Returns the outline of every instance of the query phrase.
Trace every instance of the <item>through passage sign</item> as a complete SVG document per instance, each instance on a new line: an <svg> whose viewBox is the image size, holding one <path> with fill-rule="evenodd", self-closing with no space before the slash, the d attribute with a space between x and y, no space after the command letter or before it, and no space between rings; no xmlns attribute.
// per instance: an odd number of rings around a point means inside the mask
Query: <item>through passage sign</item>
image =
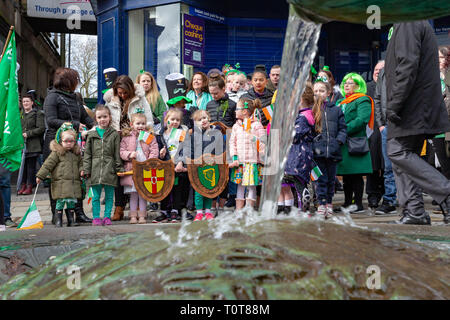
<svg viewBox="0 0 450 320"><path fill-rule="evenodd" d="M204 58L205 28L204 19L184 14L183 22L184 30L183 42L184 46L184 64L200 67L203 67Z"/></svg>

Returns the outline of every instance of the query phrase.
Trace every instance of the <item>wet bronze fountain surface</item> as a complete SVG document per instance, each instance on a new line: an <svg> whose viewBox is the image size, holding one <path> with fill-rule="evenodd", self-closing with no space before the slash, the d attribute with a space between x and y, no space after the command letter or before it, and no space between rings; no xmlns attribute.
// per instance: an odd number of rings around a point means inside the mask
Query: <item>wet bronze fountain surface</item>
<svg viewBox="0 0 450 320"><path fill-rule="evenodd" d="M382 25L390 24L402 21L409 21L422 20L446 16L450 14L450 2L446 0L385 0L373 0L369 1L361 0L323 0L319 1L311 0L288 0L295 8L296 12L303 18L318 23L323 23L334 20L354 23L365 24L369 16L374 13L373 9L368 12L368 7L374 5L378 6Z"/></svg>
<svg viewBox="0 0 450 320"><path fill-rule="evenodd" d="M94 245L59 256L36 270L17 276L0 288L0 298L5 299L411 299L450 299L450 257L447 251L441 251L412 241L400 239L380 233L328 222L288 220L267 220L215 236L218 221L193 223L185 226L180 231L170 228L107 238ZM369 275L365 270L372 265L377 265L381 272L381 289L368 289L366 282ZM71 290L67 286L68 277L66 270L71 264L80 267L81 289Z"/></svg>

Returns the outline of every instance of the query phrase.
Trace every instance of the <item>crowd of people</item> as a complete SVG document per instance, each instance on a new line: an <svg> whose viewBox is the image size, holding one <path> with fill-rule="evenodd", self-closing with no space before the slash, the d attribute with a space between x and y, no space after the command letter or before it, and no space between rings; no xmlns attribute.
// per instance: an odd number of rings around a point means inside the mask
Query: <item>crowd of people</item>
<svg viewBox="0 0 450 320"><path fill-rule="evenodd" d="M195 221L213 219L227 208L257 207L262 186L266 137L270 134L271 115L274 107L281 70L279 65L272 66L268 75L264 65L257 65L251 75L225 64L221 69L212 69L207 73L195 72L189 82L182 74L170 74L166 78L169 100L164 103L153 74L142 70L134 81L127 75L115 76L103 97L104 103L96 106L93 112L84 105L82 97L75 93L79 80L78 72L69 68L57 68L42 110L31 95L22 96L22 130L26 143L22 183L17 194L32 194L34 185L50 180L49 196L54 226L63 227L63 210L66 214L67 227L90 222L93 226L111 225L112 221L124 220L124 209L129 202L129 223L148 223L147 209L157 210L160 214L150 222L157 223L182 221L182 209L187 208L186 218ZM351 72L337 85L330 68L325 66L317 73L312 73L301 98L295 123L293 142L288 154L278 205L278 214L290 213L293 206L308 210L310 199L314 202L316 215L328 218L340 210L358 213L365 211L363 200L365 185L369 208L379 215L395 214L399 203L404 210L413 210L412 196L407 197L405 189L411 189L403 169L404 155L389 142L390 135L403 146L398 134L400 111L396 114L387 106L395 95L391 91L403 84L389 82L389 73L393 70L383 61L378 61L373 72L373 80L367 83L360 74ZM209 149L211 143L217 155L229 148L229 186L215 199L205 197L192 188L187 172L187 161ZM170 194L158 203L148 203L138 192L131 176L120 174L132 170L132 160L143 161L151 158L174 162L175 182ZM423 132L414 142L414 150L420 147L421 156L439 169L446 180L450 179L450 137L439 131L429 138L430 132ZM444 100L450 118L450 47L440 47L438 51L441 91L436 99ZM0 182L6 226L11 226L9 183L10 175L2 174ZM340 175L343 183L344 203L339 209L332 203ZM448 195L446 190L433 197L444 215L444 222L448 223L448 213L444 205ZM92 219L86 216L82 205L88 190L92 190ZM428 220L416 217L399 223L429 224ZM315 181L311 181L311 172L318 168L320 173ZM223 135L223 127L231 128L231 135ZM37 173L37 167L41 152L43 164ZM405 113L401 113L402 122L410 119ZM421 126L411 121L409 129ZM410 192L423 192L419 186ZM101 203L106 207L101 215ZM102 189L105 197L101 202Z"/></svg>

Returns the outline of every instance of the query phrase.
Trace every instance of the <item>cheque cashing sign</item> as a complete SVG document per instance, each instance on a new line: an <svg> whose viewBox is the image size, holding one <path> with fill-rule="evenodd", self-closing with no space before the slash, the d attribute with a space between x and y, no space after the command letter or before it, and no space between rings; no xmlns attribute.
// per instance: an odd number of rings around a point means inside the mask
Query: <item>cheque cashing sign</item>
<svg viewBox="0 0 450 320"><path fill-rule="evenodd" d="M185 22L185 28L184 32L185 36L197 39L201 42L203 42L203 38L204 26L193 23L188 19L186 19Z"/></svg>

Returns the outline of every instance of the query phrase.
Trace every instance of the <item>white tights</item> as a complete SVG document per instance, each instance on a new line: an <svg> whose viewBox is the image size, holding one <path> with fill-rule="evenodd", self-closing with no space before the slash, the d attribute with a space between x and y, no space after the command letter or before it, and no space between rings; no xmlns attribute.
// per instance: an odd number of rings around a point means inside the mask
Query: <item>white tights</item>
<svg viewBox="0 0 450 320"><path fill-rule="evenodd" d="M245 188L249 189L248 190L247 200L255 200L257 199L256 186L244 186L239 184L237 187L237 191L236 200L245 200Z"/></svg>

